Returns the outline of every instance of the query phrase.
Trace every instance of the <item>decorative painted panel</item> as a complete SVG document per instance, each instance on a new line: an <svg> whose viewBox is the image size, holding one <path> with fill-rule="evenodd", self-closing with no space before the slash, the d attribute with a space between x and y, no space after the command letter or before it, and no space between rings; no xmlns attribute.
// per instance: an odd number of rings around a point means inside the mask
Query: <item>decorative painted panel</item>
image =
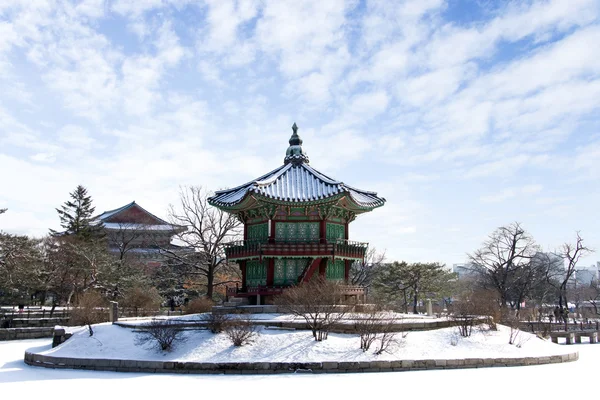
<svg viewBox="0 0 600 400"><path fill-rule="evenodd" d="M276 241L319 241L319 222L276 222L275 235Z"/></svg>
<svg viewBox="0 0 600 400"><path fill-rule="evenodd" d="M326 225L326 237L328 241L334 241L337 239L345 239L345 226L340 224L336 224L328 223Z"/></svg>
<svg viewBox="0 0 600 400"><path fill-rule="evenodd" d="M279 285L295 284L297 282L299 275L303 272L309 261L309 259L301 259L275 259L274 284Z"/></svg>
<svg viewBox="0 0 600 400"><path fill-rule="evenodd" d="M252 260L246 262L246 285L250 287L254 287L260 285L266 285L266 280L267 272L266 263L256 260Z"/></svg>
<svg viewBox="0 0 600 400"><path fill-rule="evenodd" d="M248 225L247 230L247 235L246 240L251 240L262 241L268 239L268 223L262 223L260 224Z"/></svg>
<svg viewBox="0 0 600 400"><path fill-rule="evenodd" d="M326 271L326 279L335 281L340 280L344 280L345 276L345 264L344 260L335 260L335 262L328 260Z"/></svg>

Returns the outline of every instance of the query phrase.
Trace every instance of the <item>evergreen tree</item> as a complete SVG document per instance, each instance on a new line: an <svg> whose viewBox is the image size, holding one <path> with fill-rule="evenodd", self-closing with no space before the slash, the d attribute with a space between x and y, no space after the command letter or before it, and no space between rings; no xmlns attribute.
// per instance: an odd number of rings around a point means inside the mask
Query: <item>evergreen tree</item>
<svg viewBox="0 0 600 400"><path fill-rule="evenodd" d="M51 230L51 234L54 236L66 234L67 235L75 235L86 240L100 236L101 225L92 223L93 214L96 208L92 206L92 198L88 193L86 188L79 184L76 189L70 194L71 200L65 202L61 207L56 209L59 215L61 226L65 232L59 232Z"/></svg>

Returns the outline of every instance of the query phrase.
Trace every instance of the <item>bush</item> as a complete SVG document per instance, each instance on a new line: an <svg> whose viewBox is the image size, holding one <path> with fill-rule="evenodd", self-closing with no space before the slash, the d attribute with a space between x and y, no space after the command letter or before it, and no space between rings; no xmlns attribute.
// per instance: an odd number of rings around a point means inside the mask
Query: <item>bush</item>
<svg viewBox="0 0 600 400"><path fill-rule="evenodd" d="M108 321L108 310L105 309L107 303L100 293L93 291L89 291L81 295L79 299L78 305L71 310L70 317L70 325L87 325L90 336L93 336L92 324L94 324Z"/></svg>
<svg viewBox="0 0 600 400"><path fill-rule="evenodd" d="M451 318L456 321L461 331L461 336L465 337L470 336L473 325L479 325L484 321L487 326L492 330L497 330L497 322L502 320L502 315L499 300L496 292L492 290L467 290L460 295L457 301L453 303L451 308L452 312ZM484 320L480 319L484 316Z"/></svg>
<svg viewBox="0 0 600 400"><path fill-rule="evenodd" d="M208 329L214 334L222 333L230 319L231 319L228 314L212 313L213 312L203 315L203 321L206 322Z"/></svg>
<svg viewBox="0 0 600 400"><path fill-rule="evenodd" d="M153 319L153 320L141 326L136 338L136 345L142 345L150 342L163 351L171 351L175 343L184 341L185 339L180 328L174 320L163 320Z"/></svg>
<svg viewBox="0 0 600 400"><path fill-rule="evenodd" d="M126 308L132 309L135 317L142 316L146 316L150 314L155 314L159 310L162 299L157 289L153 287L151 288L135 287L126 293L126 294L120 303L122 311Z"/></svg>
<svg viewBox="0 0 600 400"><path fill-rule="evenodd" d="M229 338L234 346L238 347L251 342L256 335L256 327L249 318L242 317L238 317L228 321L225 325L224 329L226 334Z"/></svg>
<svg viewBox="0 0 600 400"><path fill-rule="evenodd" d="M212 308L215 304L213 300L203 297L201 298L197 298L188 302L188 303L185 307L185 314L195 314L206 313L212 311Z"/></svg>
<svg viewBox="0 0 600 400"><path fill-rule="evenodd" d="M392 343L397 342L396 337L397 333L395 330L398 320L394 317L390 318L390 314L384 311L380 311L379 306L363 313L361 318L356 321L355 327L360 336L360 347L364 352L368 351L373 343L377 342L378 344L375 354L379 355L386 351Z"/></svg>
<svg viewBox="0 0 600 400"><path fill-rule="evenodd" d="M322 277L318 276L313 278L308 282L299 285L286 290L280 295L275 298L275 304L279 306L282 311L303 318L311 330L315 341L321 341L327 339L330 328L337 323L342 320L347 310L346 303L343 299L344 296L340 293L340 285L334 282L328 281Z"/></svg>
<svg viewBox="0 0 600 400"><path fill-rule="evenodd" d="M461 337L471 337L472 329L475 324L479 322L477 316L465 314L460 315L454 315L451 317L455 324Z"/></svg>

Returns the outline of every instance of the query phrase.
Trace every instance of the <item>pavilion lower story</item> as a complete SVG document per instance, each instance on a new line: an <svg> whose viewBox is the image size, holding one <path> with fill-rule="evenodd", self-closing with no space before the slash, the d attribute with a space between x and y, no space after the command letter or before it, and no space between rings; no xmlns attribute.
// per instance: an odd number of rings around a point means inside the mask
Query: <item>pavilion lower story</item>
<svg viewBox="0 0 600 400"><path fill-rule="evenodd" d="M365 302L366 291L363 287L348 285L350 268L353 260L322 257L309 258L305 257L297 257L293 258L268 258L238 261L242 275L242 285L227 288L226 294L228 299L233 298L247 299L243 302L252 305L266 305L273 304L275 297L287 289L300 283L310 281L313 277L320 276L329 281L340 283L339 292L342 300L359 304Z"/></svg>

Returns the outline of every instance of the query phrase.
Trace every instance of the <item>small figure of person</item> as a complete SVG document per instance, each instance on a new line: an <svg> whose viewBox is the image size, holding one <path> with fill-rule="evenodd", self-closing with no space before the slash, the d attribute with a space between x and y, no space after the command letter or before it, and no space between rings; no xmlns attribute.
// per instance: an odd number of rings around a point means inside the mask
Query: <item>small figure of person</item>
<svg viewBox="0 0 600 400"><path fill-rule="evenodd" d="M563 310L562 315L563 322L566 324L567 322L568 324L568 319L569 311L567 307L566 306Z"/></svg>
<svg viewBox="0 0 600 400"><path fill-rule="evenodd" d="M560 317L561 315L560 310L558 306L556 306L553 313L554 315L555 320L558 324L560 321Z"/></svg>

